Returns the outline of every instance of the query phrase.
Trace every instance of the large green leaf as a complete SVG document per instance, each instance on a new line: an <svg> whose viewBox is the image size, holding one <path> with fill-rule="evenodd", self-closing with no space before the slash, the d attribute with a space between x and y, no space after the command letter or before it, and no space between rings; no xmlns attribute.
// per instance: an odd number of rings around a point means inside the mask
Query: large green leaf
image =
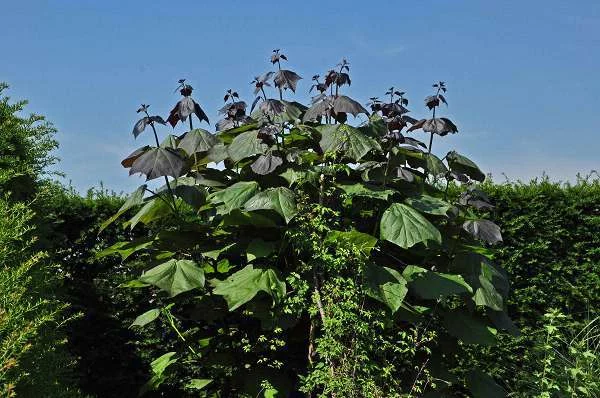
<svg viewBox="0 0 600 398"><path fill-rule="evenodd" d="M207 164L213 162L218 163L228 158L227 146L221 143L217 143L206 152L205 156L201 158L195 160L197 161L196 165L198 166Z"/></svg>
<svg viewBox="0 0 600 398"><path fill-rule="evenodd" d="M460 275L455 275L435 272L416 266L410 265L405 268L402 274L405 279L409 282L409 289L414 292L420 297L424 299L436 299L457 294L472 293L472 289Z"/></svg>
<svg viewBox="0 0 600 398"><path fill-rule="evenodd" d="M142 327L152 322L158 318L160 314L160 310L156 308L149 310L142 314L137 317L136 318L130 326L131 327L137 326L138 327Z"/></svg>
<svg viewBox="0 0 600 398"><path fill-rule="evenodd" d="M387 240L403 248L408 248L413 246L418 243L425 242L431 240L441 242L441 235L437 228L417 211L408 205L395 203L390 206L384 213L381 219L380 230L381 239Z"/></svg>
<svg viewBox="0 0 600 398"><path fill-rule="evenodd" d="M203 287L205 282L204 272L202 268L198 267L194 261L188 260L178 260L172 259L145 272L139 279L142 282L154 285L166 292L172 297L184 292L197 288Z"/></svg>
<svg viewBox="0 0 600 398"><path fill-rule="evenodd" d="M466 344L496 345L497 341L496 338L497 330L488 325L480 319L459 311L451 311L443 314L442 318L445 326L450 334L456 337Z"/></svg>
<svg viewBox="0 0 600 398"><path fill-rule="evenodd" d="M358 129L346 124L332 125L334 124L326 124L316 128L321 134L320 146L324 152L329 152L344 151L347 156L352 159L358 161L371 150L381 150L379 143L374 139L366 135Z"/></svg>
<svg viewBox="0 0 600 398"><path fill-rule="evenodd" d="M219 143L219 139L213 134L205 130L201 129L195 129L186 133L182 136L180 141L177 147L184 150L190 156L196 153L209 151L212 147Z"/></svg>
<svg viewBox="0 0 600 398"><path fill-rule="evenodd" d="M126 227L128 224L132 230L138 223L148 224L153 221L171 214L172 210L170 206L166 201L167 199L163 197L157 197L147 202L130 220L125 223Z"/></svg>
<svg viewBox="0 0 600 398"><path fill-rule="evenodd" d="M438 215L446 215L447 211L453 206L444 200L427 195L423 194L423 195L416 197L410 197L405 200L407 204L421 212L429 214Z"/></svg>
<svg viewBox="0 0 600 398"><path fill-rule="evenodd" d="M153 374L152 378L140 389L139 396L143 395L148 391L157 389L162 383L165 379L164 373L169 366L177 362L177 358L172 359L176 352L168 352L151 362L151 367Z"/></svg>
<svg viewBox="0 0 600 398"><path fill-rule="evenodd" d="M234 184L222 190L209 195L208 199L215 204L223 203L223 213L228 213L235 209L241 208L247 200L254 196L258 189L258 183L254 181L242 181Z"/></svg>
<svg viewBox="0 0 600 398"><path fill-rule="evenodd" d="M284 218L287 224L296 215L297 209L294 192L287 188L283 187L279 187L275 188L270 188L258 193L244 203L244 207L246 211L263 210L273 210L280 214Z"/></svg>
<svg viewBox="0 0 600 398"><path fill-rule="evenodd" d="M235 209L228 214L224 215L223 219L220 225L223 227L234 226L252 226L262 228L273 228L279 226L273 219L273 217L269 217L269 214L265 215L261 214L257 212L248 212L242 211L238 209Z"/></svg>
<svg viewBox="0 0 600 398"><path fill-rule="evenodd" d="M508 277L505 271L491 263L490 260L482 255L474 253L458 253L452 263L452 270L461 273L475 291L473 298L474 302L478 305L486 306L496 311L503 311L504 298L508 297L509 285Z"/></svg>
<svg viewBox="0 0 600 398"><path fill-rule="evenodd" d="M389 200L387 199L397 191L391 189L387 189L380 186L366 183L358 183L354 184L342 184L338 187L343 190L347 195L351 197L358 196L366 197L383 200Z"/></svg>
<svg viewBox="0 0 600 398"><path fill-rule="evenodd" d="M258 130L251 130L242 133L236 136L227 148L228 155L234 162L238 162L243 159L258 154L264 154L268 148L258 136Z"/></svg>
<svg viewBox="0 0 600 398"><path fill-rule="evenodd" d="M252 265L247 265L246 267L232 275L224 281L215 281L214 294L223 296L227 303L230 311L233 311L254 298L258 292L262 291L270 295L273 299L274 303L278 303L286 294L286 287L284 282L280 281L275 270L267 268L256 268Z"/></svg>
<svg viewBox="0 0 600 398"><path fill-rule="evenodd" d="M276 246L276 242L267 241L259 238L257 239L253 239L249 244L246 250L246 254L248 262L250 262L258 258L262 258L267 257L275 250Z"/></svg>
<svg viewBox="0 0 600 398"><path fill-rule="evenodd" d="M213 381L212 379L191 379L189 383L185 387L189 389L201 390Z"/></svg>
<svg viewBox="0 0 600 398"><path fill-rule="evenodd" d="M139 187L129 196L125 202L118 211L114 215L100 225L99 233L103 231L107 227L115 221L123 214L130 209L144 203L144 195L147 185L144 184Z"/></svg>
<svg viewBox="0 0 600 398"><path fill-rule="evenodd" d="M165 195L169 195L168 193L170 188L174 195L178 197L195 209L197 209L206 203L206 192L201 179L189 176L188 176L175 179L169 182L169 185L166 184L160 187L156 192L164 197Z"/></svg>
<svg viewBox="0 0 600 398"><path fill-rule="evenodd" d="M125 260L134 253L149 247L152 246L153 242L154 242L153 238L142 238L131 241L122 241L118 242L111 246L97 253L96 257L100 258L108 256L114 254L119 254L123 260Z"/></svg>
<svg viewBox="0 0 600 398"><path fill-rule="evenodd" d="M446 167L442 161L438 157L433 154L425 154L426 163L427 165L427 169L433 176L437 177L445 175L448 171Z"/></svg>
<svg viewBox="0 0 600 398"><path fill-rule="evenodd" d="M454 151L450 151L446 156L449 166L452 171L468 175L470 177L475 180L480 181L484 181L486 175L480 170L476 164L469 159L461 155Z"/></svg>
<svg viewBox="0 0 600 398"><path fill-rule="evenodd" d="M371 235L354 230L350 231L334 231L329 232L326 237L325 242L332 242L343 243L347 242L357 247L361 252L367 256L369 256L371 251L377 243L378 239Z"/></svg>
<svg viewBox="0 0 600 398"><path fill-rule="evenodd" d="M466 379L467 385L470 390L474 398L504 398L507 396L507 392L499 385L489 375L478 369L473 369L467 374Z"/></svg>
<svg viewBox="0 0 600 398"><path fill-rule="evenodd" d="M319 175L316 171L301 169L296 169L289 166L284 172L279 174L283 178L288 182L290 187L296 183L309 182L313 184L316 184Z"/></svg>
<svg viewBox="0 0 600 398"><path fill-rule="evenodd" d="M407 282L398 271L387 267L380 266L373 264L369 264L365 269L364 279L366 292L369 296L383 303L390 308L392 312L396 312L400 307L408 291Z"/></svg>

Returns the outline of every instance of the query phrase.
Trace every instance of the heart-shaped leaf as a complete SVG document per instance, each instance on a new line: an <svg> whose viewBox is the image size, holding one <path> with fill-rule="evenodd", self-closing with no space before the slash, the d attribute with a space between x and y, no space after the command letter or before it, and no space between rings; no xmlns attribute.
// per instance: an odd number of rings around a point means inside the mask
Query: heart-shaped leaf
<svg viewBox="0 0 600 398"><path fill-rule="evenodd" d="M450 268L455 272L460 273L474 290L473 300L476 305L486 306L496 311L502 311L504 308L504 300L508 296L509 288L508 276L504 270L490 262L485 256L475 253L460 253L454 259Z"/></svg>
<svg viewBox="0 0 600 398"><path fill-rule="evenodd" d="M247 182L238 182L220 191L218 191L209 195L208 200L215 204L223 204L225 214L231 212L232 210L241 208L250 198L254 196L258 189L258 183L253 181L249 181Z"/></svg>
<svg viewBox="0 0 600 398"><path fill-rule="evenodd" d="M233 162L237 162L248 157L258 154L262 154L267 151L268 147L258 136L259 130L251 130L242 133L236 136L227 148L227 153Z"/></svg>
<svg viewBox="0 0 600 398"><path fill-rule="evenodd" d="M408 265L401 275L409 282L409 289L414 292L420 297L424 299L434 300L452 295L468 293L472 293L472 289L469 284L465 281L461 275L455 275L430 271L417 266Z"/></svg>
<svg viewBox="0 0 600 398"><path fill-rule="evenodd" d="M500 227L491 221L487 220L468 220L463 223L463 229L468 232L477 239L480 239L488 243L492 244L501 243L503 239L502 239Z"/></svg>
<svg viewBox="0 0 600 398"><path fill-rule="evenodd" d="M160 310L156 308L149 310L142 314L137 317L136 318L130 326L131 327L137 326L138 327L142 327L152 322L158 318L160 314Z"/></svg>
<svg viewBox="0 0 600 398"><path fill-rule="evenodd" d="M450 169L455 172L465 174L475 180L482 182L485 178L485 174L480 170L476 164L469 159L461 155L454 151L450 151L446 156Z"/></svg>
<svg viewBox="0 0 600 398"><path fill-rule="evenodd" d="M349 97L342 95L338 95L333 101L333 111L336 113L349 113L356 117L358 114L362 113L368 116L369 114L367 110L359 103Z"/></svg>
<svg viewBox="0 0 600 398"><path fill-rule="evenodd" d="M275 75L273 81L276 87L283 89L289 89L293 92L295 92L298 80L303 79L294 72L289 70L278 70Z"/></svg>
<svg viewBox="0 0 600 398"><path fill-rule="evenodd" d="M297 211L295 196L294 192L287 188L283 187L279 187L275 188L270 188L258 193L247 201L244 205L245 210L249 211L260 210L273 210L280 214L284 218L287 224L296 215Z"/></svg>
<svg viewBox="0 0 600 398"><path fill-rule="evenodd" d="M406 280L402 276L399 272L391 268L370 264L365 268L364 279L366 291L367 295L383 303L390 308L393 314L399 309L408 291Z"/></svg>
<svg viewBox="0 0 600 398"><path fill-rule="evenodd" d="M286 286L284 282L280 281L275 270L267 268L256 268L252 265L248 265L232 275L224 281L215 281L214 294L223 296L227 303L230 311L233 311L254 298L258 292L262 291L270 295L273 299L274 304L280 302L286 293Z"/></svg>
<svg viewBox="0 0 600 398"><path fill-rule="evenodd" d="M146 175L146 180L151 180L163 176L171 176L175 178L179 177L184 174L186 166L186 161L177 151L172 148L159 148L151 148L145 152L134 161L129 172L130 175L137 173L140 173Z"/></svg>
<svg viewBox="0 0 600 398"><path fill-rule="evenodd" d="M347 156L352 159L358 161L371 150L381 150L379 143L374 139L366 135L359 130L346 124L329 124L325 125L320 125L317 129L321 135L320 148L325 152L329 152L344 151Z"/></svg>
<svg viewBox="0 0 600 398"><path fill-rule="evenodd" d="M283 159L270 153L268 154L259 156L255 162L251 164L251 169L256 173L260 175L264 175L269 174L274 171L278 167L283 164Z"/></svg>
<svg viewBox="0 0 600 398"><path fill-rule="evenodd" d="M489 326L482 320L473 316L457 310L456 310L443 313L442 319L449 333L459 339L466 344L478 344L490 346L497 344L496 336L497 330Z"/></svg>
<svg viewBox="0 0 600 398"><path fill-rule="evenodd" d="M178 147L186 152L190 156L196 153L208 151L220 141L214 134L202 129L195 129L185 133L181 138Z"/></svg>
<svg viewBox="0 0 600 398"><path fill-rule="evenodd" d="M437 198L425 194L415 197L410 197L405 200L406 203L419 211L424 213L436 215L440 215L444 216L447 212L452 206L451 204L441 199Z"/></svg>
<svg viewBox="0 0 600 398"><path fill-rule="evenodd" d="M381 239L387 240L403 248L409 248L418 243L425 242L431 240L441 243L441 235L438 229L417 211L411 207L404 204L395 203L388 208L384 213L381 219L380 228Z"/></svg>
<svg viewBox="0 0 600 398"><path fill-rule="evenodd" d="M178 260L172 259L145 272L139 279L142 282L150 284L155 286L166 292L171 297L190 290L203 287L205 282L204 272L202 268L198 267L194 261L188 260Z"/></svg>

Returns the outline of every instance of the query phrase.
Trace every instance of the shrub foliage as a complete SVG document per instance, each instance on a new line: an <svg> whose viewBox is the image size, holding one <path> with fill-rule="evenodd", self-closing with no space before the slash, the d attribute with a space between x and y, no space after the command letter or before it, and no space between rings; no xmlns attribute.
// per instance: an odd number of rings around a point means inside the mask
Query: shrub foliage
<svg viewBox="0 0 600 398"><path fill-rule="evenodd" d="M391 87L383 100L372 98L368 109L342 92L351 82L346 59L313 82L316 95L308 107L290 99L302 77L284 67L288 57L276 49L270 59L275 69L253 79L255 98L249 108L234 90L227 90L216 135L193 125L192 118L208 121L189 84L180 79L181 97L166 119L150 113L145 103L137 110L143 117L134 125L133 136L152 141L123 159L123 166L152 180L162 180L164 185L153 190L149 182L138 188L104 227L132 208L140 209L124 224L128 228L151 226L155 232L137 239L121 241L103 251L102 255L116 254L143 264L145 269L126 286L147 289L148 309L133 322L134 329L158 324L177 338L174 345L151 363L153 375L142 389L142 393L177 383L207 396L286 396L293 395L395 397L470 391L476 396L495 396L504 393L491 377L478 370L459 375L449 372L468 344L496 345L498 331L515 329L505 312L509 284L506 272L491 261L488 247L502 240L498 226L477 214L493 207L474 183L485 178L475 163L453 150L441 158L432 153L434 137L458 132L455 123L439 115L448 88L440 81L424 101L432 116L419 120L408 116L406 93ZM180 136L168 135L160 141L157 128L165 124L189 123L189 131ZM451 180L469 186L459 200L450 201L446 191ZM420 129L426 133L428 144L406 134Z"/></svg>

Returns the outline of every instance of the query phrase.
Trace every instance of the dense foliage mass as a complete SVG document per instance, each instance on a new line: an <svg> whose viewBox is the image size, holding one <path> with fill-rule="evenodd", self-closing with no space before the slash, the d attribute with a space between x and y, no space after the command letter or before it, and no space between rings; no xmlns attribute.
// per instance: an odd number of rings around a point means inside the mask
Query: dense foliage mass
<svg viewBox="0 0 600 398"><path fill-rule="evenodd" d="M557 357L551 366L552 372L547 377L555 387L547 389L554 394L566 393L569 397L575 388L574 396L600 396L599 378L600 372L600 331L598 318L600 307L600 179L581 179L576 185L563 185L542 180L524 184L486 184L482 187L496 204L493 218L503 229L504 245L494 252L494 259L503 265L511 276L512 293L508 301L508 313L522 332L518 338L502 337L498 346L488 350L475 350L471 364L498 376L508 390L533 396L547 388L540 386L545 362L549 354ZM581 386L590 391L575 390Z"/></svg>
<svg viewBox="0 0 600 398"><path fill-rule="evenodd" d="M108 226L131 208L141 207L125 224L129 229L147 225L154 231L134 240L120 241L101 254L115 254L143 265L143 272L126 286L148 289L148 309L134 321L132 327L160 326L174 332L178 343L152 362L153 377L143 386L142 393L159 388L164 383L180 383L202 395L219 397L312 395L319 396L395 397L470 393L481 397L501 396L504 390L478 368L459 375L450 372L469 344L495 345L500 330L516 331L505 310L509 284L505 270L491 262L488 247L502 240L499 227L479 214L494 209L475 183L485 176L471 160L453 151L440 158L432 153L433 137L458 132L455 123L439 115L447 90L444 82L434 83L434 94L424 99L432 117L418 120L408 116L406 93L390 88L383 99L371 98L370 111L341 91L351 82L346 59L321 78L314 75L313 89L319 93L308 107L287 98L296 88L301 76L281 66L287 57L276 49L270 59L276 69L253 79L255 97L249 114L237 91L227 90L216 135L193 126L192 117L208 121L189 84L180 79L181 100L175 105L166 121L143 104L138 110L143 116L134 126L133 135L152 134L155 146L144 145L122 161L123 166L150 179L164 179L164 186L154 189L144 183L103 226ZM189 132L159 140L157 127L189 122ZM455 201L448 200L448 183L457 181L469 188ZM427 132L428 145L405 133L419 130ZM182 369L183 379L173 380L168 377L176 369ZM266 95L271 86L276 98Z"/></svg>
<svg viewBox="0 0 600 398"><path fill-rule="evenodd" d="M37 221L35 207L42 199L41 179L47 166L55 160L49 152L57 145L52 136L55 130L42 117L34 115L24 118L19 115L26 102L11 103L8 97L1 96L0 101L0 396L11 397L17 394L24 396L46 396L61 397L80 396L72 385L68 368L74 360L67 353L63 343L64 337L59 326L67 320L64 312L66 305L58 299L57 293L60 282L56 277L56 269L48 260L48 253L39 250ZM0 95L8 87L0 82Z"/></svg>
<svg viewBox="0 0 600 398"><path fill-rule="evenodd" d="M3 95L8 86L0 81L0 195L10 194L13 200L24 200L31 199L37 188L40 177L47 172L46 168L54 163L57 159L50 152L59 145L53 137L55 131L54 127L41 116L33 114L27 117L19 116L28 102L22 101L11 103L10 98Z"/></svg>
<svg viewBox="0 0 600 398"><path fill-rule="evenodd" d="M501 336L499 345L491 347L472 346L464 361L453 370L461 375L476 367L493 376L512 396L521 397L537 396L547 390L555 396L565 395L575 379L578 387L584 383L593 392L581 396L594 396L592 380L597 379L600 356L591 336L598 336L598 319L598 284L589 285L598 275L600 261L594 248L599 247L597 240L598 204L600 200L600 181L567 186L545 181L524 184L485 184L480 187L496 205L492 218L502 227L505 243L494 252L495 261L504 264L513 282L507 310L521 331L520 337ZM149 376L151 360L176 347L176 332L167 330L157 323L148 324L145 328L128 328L138 314L152 308L145 290L120 287L143 264L122 266L120 258L96 258L94 252L130 232L111 225L96 239L101 223L122 206L124 200L95 191L86 197L57 190L43 212L49 216L43 223L54 230L43 234L51 237L48 247L54 247L51 253L63 266L70 303L84 315L68 325L69 349L80 357L77 370L79 384L83 392L94 397L134 396ZM169 378L159 387L161 396L179 397L187 393L176 383L189 375L187 367L170 368ZM538 243L558 239L551 234L554 230L563 232L564 246L552 258L548 257L548 244ZM553 301L540 304L535 295L529 295L529 299L520 299L525 292L541 292ZM130 239L149 233L136 227ZM568 317L555 316L552 306ZM548 280L568 281L564 283L548 283ZM546 387L541 386L545 369ZM451 189L450 196L461 194ZM573 304L576 297L581 306ZM516 258L526 251L526 257ZM548 342L548 331L553 331ZM529 267L521 266L527 260ZM550 366L544 366L553 357Z"/></svg>

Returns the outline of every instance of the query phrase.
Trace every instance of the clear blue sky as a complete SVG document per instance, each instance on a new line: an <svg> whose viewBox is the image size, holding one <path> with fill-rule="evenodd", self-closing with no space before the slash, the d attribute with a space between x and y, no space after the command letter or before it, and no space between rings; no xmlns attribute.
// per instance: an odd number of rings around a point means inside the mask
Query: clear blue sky
<svg viewBox="0 0 600 398"><path fill-rule="evenodd" d="M59 0L53 1L10 1L2 4L0 80L11 84L10 96L30 99L29 111L46 115L59 129L61 169L80 191L104 181L105 185L118 191L130 191L142 181L136 177L129 177L119 161L131 151L149 141L150 137L142 135L135 142L131 133L139 103L149 103L153 112L165 116L179 97L173 91L179 78L186 78L195 88L194 96L207 112L214 127L225 89L234 87L247 101L252 102L250 80L271 66L267 61L272 49L281 47L289 58L288 66L304 77L298 87L298 98L306 103L312 74L323 73L345 56L351 63L352 86L347 93L365 103L370 96L381 95L391 84L407 92L415 118L427 115L421 101L435 80L447 81L449 106L444 112L453 118L461 131L433 144L441 153L454 148L477 161L495 180L503 181L502 172L512 178L528 179L546 172L552 179L574 180L575 174L600 168L600 0L545 1L347 1L341 2L303 1L169 1Z"/></svg>

